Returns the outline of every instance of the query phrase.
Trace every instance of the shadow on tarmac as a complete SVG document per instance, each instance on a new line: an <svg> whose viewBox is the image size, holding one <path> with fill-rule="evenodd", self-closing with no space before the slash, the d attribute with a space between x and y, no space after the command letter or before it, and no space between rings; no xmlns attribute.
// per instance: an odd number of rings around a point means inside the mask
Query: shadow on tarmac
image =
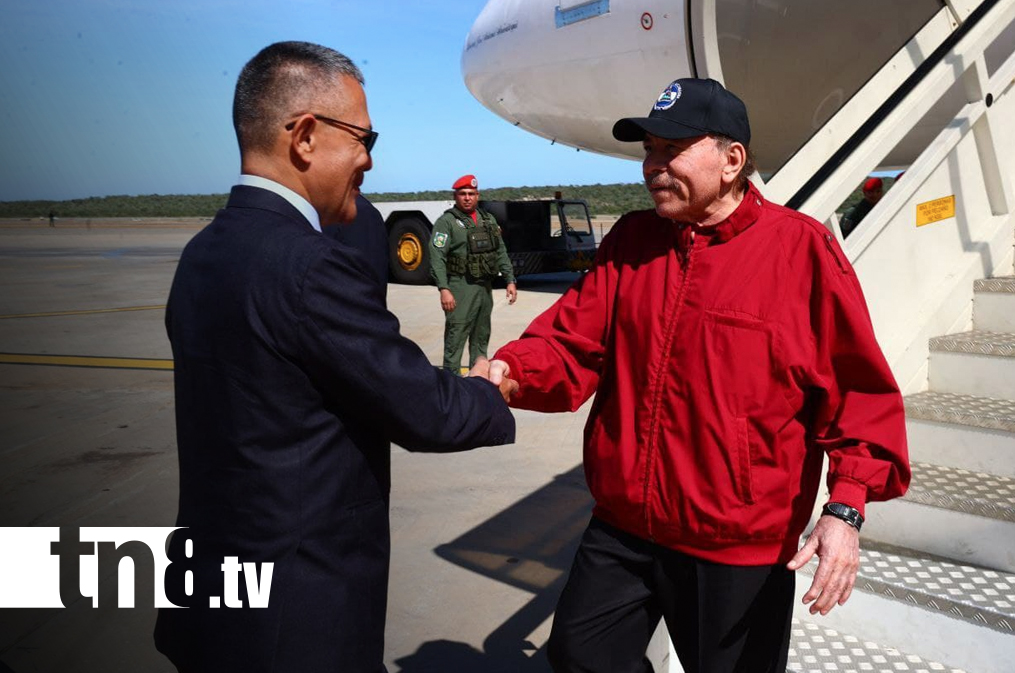
<svg viewBox="0 0 1015 673"><path fill-rule="evenodd" d="M533 598L486 638L481 651L468 644L441 639L424 643L415 653L395 661L401 673L442 673L449 671L468 673L544 673L550 670L545 654L545 643L532 643L529 637L552 616L581 536L590 518L593 501L587 490L582 466L579 465L453 541L434 550L441 558L485 576L533 593Z"/></svg>

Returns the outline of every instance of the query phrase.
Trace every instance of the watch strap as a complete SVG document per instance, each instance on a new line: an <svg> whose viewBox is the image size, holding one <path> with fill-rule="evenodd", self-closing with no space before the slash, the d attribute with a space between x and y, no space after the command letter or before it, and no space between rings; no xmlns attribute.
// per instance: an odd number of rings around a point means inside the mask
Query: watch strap
<svg viewBox="0 0 1015 673"><path fill-rule="evenodd" d="M824 505L822 509L822 514L835 517L845 522L860 531L864 518L857 509L845 504L832 502Z"/></svg>

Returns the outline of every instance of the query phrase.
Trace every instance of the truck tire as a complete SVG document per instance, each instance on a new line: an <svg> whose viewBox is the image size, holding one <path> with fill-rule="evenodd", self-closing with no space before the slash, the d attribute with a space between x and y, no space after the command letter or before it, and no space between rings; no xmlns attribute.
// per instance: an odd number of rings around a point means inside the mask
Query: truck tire
<svg viewBox="0 0 1015 673"><path fill-rule="evenodd" d="M420 219L413 217L405 217L394 223L389 232L389 261L391 277L397 282L405 284L423 285L431 282L430 275L429 228Z"/></svg>

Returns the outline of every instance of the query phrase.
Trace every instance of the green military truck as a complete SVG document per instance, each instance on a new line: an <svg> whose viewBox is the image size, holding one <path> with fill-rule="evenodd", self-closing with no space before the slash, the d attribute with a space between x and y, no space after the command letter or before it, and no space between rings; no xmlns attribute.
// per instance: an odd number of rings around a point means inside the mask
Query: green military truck
<svg viewBox="0 0 1015 673"><path fill-rule="evenodd" d="M554 198L510 201L480 201L479 207L493 214L501 227L505 244L516 276L561 271L583 271L588 269L595 255L596 244L586 202L581 200L565 200L558 196ZM374 203L384 218L388 234L390 275L393 280L406 284L427 284L431 282L429 242L433 224L445 210L455 205L449 201L415 201Z"/></svg>

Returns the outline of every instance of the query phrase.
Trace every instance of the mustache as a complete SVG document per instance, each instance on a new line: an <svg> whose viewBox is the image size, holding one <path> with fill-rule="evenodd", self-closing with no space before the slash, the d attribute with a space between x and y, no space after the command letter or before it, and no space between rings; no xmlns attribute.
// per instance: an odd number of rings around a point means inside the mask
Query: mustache
<svg viewBox="0 0 1015 673"><path fill-rule="evenodd" d="M643 181L648 189L656 189L671 188L674 186L674 182L665 178L658 177L646 178Z"/></svg>

